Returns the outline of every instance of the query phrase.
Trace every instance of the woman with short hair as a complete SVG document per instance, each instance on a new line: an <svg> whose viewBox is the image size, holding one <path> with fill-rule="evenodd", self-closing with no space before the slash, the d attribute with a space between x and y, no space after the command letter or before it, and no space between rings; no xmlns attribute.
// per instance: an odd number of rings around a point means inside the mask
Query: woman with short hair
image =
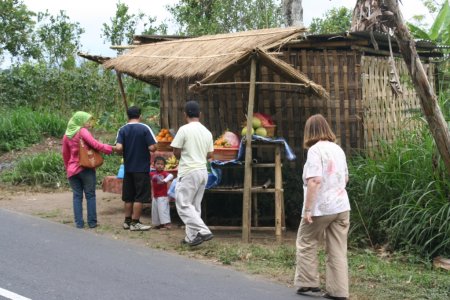
<svg viewBox="0 0 450 300"><path fill-rule="evenodd" d="M326 292L323 296L330 299L345 299L349 298L347 252L347 241L349 226L350 204L346 189L346 185L348 181L348 171L345 153L335 142L336 138L328 123L322 115L318 114L310 117L305 124L304 137L304 148L308 149L307 158L303 171L304 197L301 222L299 227L296 244L297 250L297 262L294 282L298 294L307 294L311 292L320 292L318 267L319 263L317 252L320 241L325 237L325 250L327 255L326 266Z"/></svg>

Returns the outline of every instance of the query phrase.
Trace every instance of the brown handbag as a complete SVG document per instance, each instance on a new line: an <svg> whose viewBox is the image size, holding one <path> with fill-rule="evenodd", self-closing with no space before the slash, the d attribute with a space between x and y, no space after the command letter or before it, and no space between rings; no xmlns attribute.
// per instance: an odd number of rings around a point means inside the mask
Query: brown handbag
<svg viewBox="0 0 450 300"><path fill-rule="evenodd" d="M95 168L100 167L103 163L103 158L101 154L97 151L96 150L91 148L84 142L82 138L80 138L79 143L79 164L81 167L88 168Z"/></svg>

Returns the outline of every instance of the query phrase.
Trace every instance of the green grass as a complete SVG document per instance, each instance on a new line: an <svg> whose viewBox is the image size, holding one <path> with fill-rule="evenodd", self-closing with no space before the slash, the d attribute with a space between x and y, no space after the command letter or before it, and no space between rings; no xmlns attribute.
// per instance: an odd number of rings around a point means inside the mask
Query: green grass
<svg viewBox="0 0 450 300"><path fill-rule="evenodd" d="M53 188L68 187L68 182L61 153L59 152L50 152L46 153L40 153L22 157L15 165L12 169L0 173L0 182L13 184L14 185L23 185L40 186ZM104 164L100 167L96 169L97 185L100 186L105 176L117 174L120 164L121 157L114 155L104 155Z"/></svg>
<svg viewBox="0 0 450 300"><path fill-rule="evenodd" d="M41 141L43 137L48 136L61 137L64 133L67 123L59 114L47 111L33 111L28 108L21 107L13 110L9 109L0 109L0 152L5 152L17 149L23 149L33 144Z"/></svg>
<svg viewBox="0 0 450 300"><path fill-rule="evenodd" d="M13 169L0 173L0 181L4 182L8 182L15 185L21 184L38 186L51 187L57 188L65 184L65 171L61 153L50 152L48 153L41 153L21 158L16 164Z"/></svg>
<svg viewBox="0 0 450 300"><path fill-rule="evenodd" d="M351 299L446 299L450 296L449 273L442 269L433 269L431 264L414 255L382 253L377 254L371 251L351 250L348 255ZM274 279L292 286L295 268L295 254L296 250L294 245L278 245L244 244L237 242L224 242L216 240L212 243L207 243L197 248L190 248L186 246L179 246L175 248L178 252L185 255L205 257L253 274L258 274ZM322 288L325 288L325 252L319 251Z"/></svg>
<svg viewBox="0 0 450 300"><path fill-rule="evenodd" d="M358 295L358 299L446 299L450 296L450 287L448 279L448 271L433 269L429 263L419 263L417 257L404 255L398 255L394 257L380 257L371 252L358 252L349 252L349 262L351 282L351 293Z"/></svg>
<svg viewBox="0 0 450 300"><path fill-rule="evenodd" d="M349 164L350 179L349 186L349 193L353 209L352 214L351 242L356 245L368 245L387 244L392 249L399 251L407 250L429 258L439 255L448 256L450 252L450 177L437 153L435 145L427 129L421 131L404 133L393 145L385 145L379 156L374 158L361 157L352 159Z"/></svg>

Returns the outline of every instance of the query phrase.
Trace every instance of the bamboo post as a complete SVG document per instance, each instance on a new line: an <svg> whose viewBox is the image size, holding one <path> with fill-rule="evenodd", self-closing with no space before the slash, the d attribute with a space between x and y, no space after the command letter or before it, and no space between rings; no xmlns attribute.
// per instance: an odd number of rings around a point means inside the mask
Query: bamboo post
<svg viewBox="0 0 450 300"><path fill-rule="evenodd" d="M116 71L116 73L118 80L119 86L123 101L125 108L126 112L128 109L128 105L125 92L124 89L122 79L122 74L118 71Z"/></svg>
<svg viewBox="0 0 450 300"><path fill-rule="evenodd" d="M256 78L256 56L252 56L251 67L250 82L249 91L249 97L247 113L247 125L246 142L245 157L244 178L243 201L242 234L242 238L243 242L247 243L250 241L251 227L251 204L252 172L252 124L254 105L256 84L255 86Z"/></svg>
<svg viewBox="0 0 450 300"><path fill-rule="evenodd" d="M275 229L276 227L275 233L277 241L280 242L282 241L282 211L283 207L282 202L282 183L281 160L281 153L280 146L278 143L275 148Z"/></svg>

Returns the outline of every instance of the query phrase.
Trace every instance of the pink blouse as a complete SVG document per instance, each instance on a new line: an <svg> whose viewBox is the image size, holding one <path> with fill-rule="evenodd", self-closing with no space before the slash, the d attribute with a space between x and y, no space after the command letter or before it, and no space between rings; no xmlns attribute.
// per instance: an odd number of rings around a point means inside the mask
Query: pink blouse
<svg viewBox="0 0 450 300"><path fill-rule="evenodd" d="M83 171L85 169L79 165L79 141L81 136L86 143L92 148L103 153L108 154L112 153L112 145L103 144L94 139L90 132L85 128L81 128L78 133L76 133L70 140L65 134L63 138L62 149L62 154L67 175L67 179L68 178L77 174Z"/></svg>

